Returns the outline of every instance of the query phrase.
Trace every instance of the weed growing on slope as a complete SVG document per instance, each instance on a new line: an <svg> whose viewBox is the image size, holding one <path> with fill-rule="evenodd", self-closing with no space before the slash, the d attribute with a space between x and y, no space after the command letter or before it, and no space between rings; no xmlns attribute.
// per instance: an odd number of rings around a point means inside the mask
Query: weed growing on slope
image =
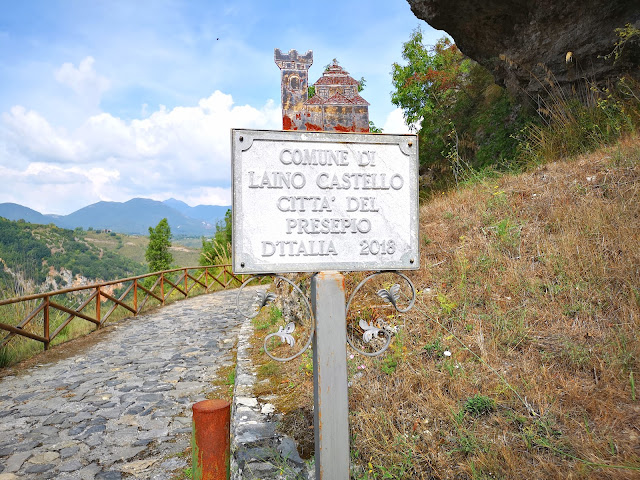
<svg viewBox="0 0 640 480"><path fill-rule="evenodd" d="M466 400L463 406L464 412L476 417L486 414L495 410L495 401L488 397L482 395L476 394Z"/></svg>
<svg viewBox="0 0 640 480"><path fill-rule="evenodd" d="M418 291L415 309L396 320L403 325L400 342L395 339L382 359L350 358L350 425L352 436L352 478L484 479L555 479L633 479L640 475L640 435L637 429L640 412L636 382L640 365L640 307L637 293L640 288L640 141L630 138L615 146L568 162L548 164L523 175L479 180L458 191L439 196L421 207L421 232L431 240L421 244L422 270L410 273ZM312 407L311 380L301 361L285 365L268 393L278 393L276 402L288 411ZM361 274L348 275L348 290L359 283ZM360 310L371 321L381 312Z"/></svg>

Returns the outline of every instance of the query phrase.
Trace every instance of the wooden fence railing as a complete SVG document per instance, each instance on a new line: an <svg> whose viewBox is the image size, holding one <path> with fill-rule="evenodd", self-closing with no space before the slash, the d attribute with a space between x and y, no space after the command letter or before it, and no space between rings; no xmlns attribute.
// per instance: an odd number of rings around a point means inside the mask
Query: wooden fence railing
<svg viewBox="0 0 640 480"><path fill-rule="evenodd" d="M141 312L149 299L153 298L164 305L174 291L186 297L196 288L207 293L214 287L228 288L235 282L243 282L243 276L235 276L231 271L230 264L171 269L128 278L14 298L0 301L0 307L13 304L23 304L29 312L15 326L0 322L0 329L9 333L0 340L0 348L6 346L11 339L17 336L26 337L43 343L45 351L57 335L76 317L94 324L99 329L119 306L136 315ZM90 294L77 307L63 305L65 296L77 295L83 292ZM54 328L54 332L50 331L51 311L58 311L68 316ZM42 322L42 335L33 332L39 329ZM103 314L105 306L109 309Z"/></svg>

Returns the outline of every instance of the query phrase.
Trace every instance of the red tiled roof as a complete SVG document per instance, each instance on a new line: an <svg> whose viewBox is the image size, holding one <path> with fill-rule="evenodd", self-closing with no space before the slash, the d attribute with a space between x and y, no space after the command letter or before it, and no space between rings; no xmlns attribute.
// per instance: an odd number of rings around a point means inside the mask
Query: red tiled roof
<svg viewBox="0 0 640 480"><path fill-rule="evenodd" d="M316 81L314 85L357 85L358 81L347 75L325 75L324 75Z"/></svg>
<svg viewBox="0 0 640 480"><path fill-rule="evenodd" d="M324 104L342 105L346 105L351 104L350 100L346 97L339 93L337 93L325 100Z"/></svg>
<svg viewBox="0 0 640 480"><path fill-rule="evenodd" d="M339 93L337 93L327 99L323 99L320 95L316 95L304 103L307 105L370 105L367 101L359 95L356 95L352 97L347 97Z"/></svg>
<svg viewBox="0 0 640 480"><path fill-rule="evenodd" d="M357 85L358 81L349 76L348 72L338 65L337 64L333 64L324 72L322 77L319 78L315 85Z"/></svg>
<svg viewBox="0 0 640 480"><path fill-rule="evenodd" d="M370 105L364 98L357 94L354 96L349 98L350 102L357 105Z"/></svg>
<svg viewBox="0 0 640 480"><path fill-rule="evenodd" d="M322 97L321 96L316 94L305 102L305 104L310 105L320 105L324 103L325 103Z"/></svg>
<svg viewBox="0 0 640 480"><path fill-rule="evenodd" d="M341 105L349 105L354 103L350 99L339 93L337 93L327 99L324 103L326 104Z"/></svg>

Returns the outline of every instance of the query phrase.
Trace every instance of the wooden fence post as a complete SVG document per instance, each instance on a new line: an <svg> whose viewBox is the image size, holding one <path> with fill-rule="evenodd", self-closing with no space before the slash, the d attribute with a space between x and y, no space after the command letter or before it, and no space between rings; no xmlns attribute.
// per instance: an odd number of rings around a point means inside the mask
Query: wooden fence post
<svg viewBox="0 0 640 480"><path fill-rule="evenodd" d="M133 289L133 307L136 312L136 316L138 313L138 307L137 294L138 280L134 278Z"/></svg>
<svg viewBox="0 0 640 480"><path fill-rule="evenodd" d="M101 320L101 299L100 286L97 287L96 304L96 319L98 323L96 327L98 329L100 328L102 323Z"/></svg>
<svg viewBox="0 0 640 480"><path fill-rule="evenodd" d="M185 297L188 297L188 291L189 293L188 286L188 269L185 268L184 273L184 281Z"/></svg>
<svg viewBox="0 0 640 480"><path fill-rule="evenodd" d="M44 303L44 314L43 312L44 320L44 337L46 340L44 343L44 350L48 350L50 341L50 320L49 309L50 297L46 295Z"/></svg>
<svg viewBox="0 0 640 480"><path fill-rule="evenodd" d="M164 272L163 272L159 275L161 275L160 280L160 288L161 292L162 304L163 306L165 304L164 287Z"/></svg>

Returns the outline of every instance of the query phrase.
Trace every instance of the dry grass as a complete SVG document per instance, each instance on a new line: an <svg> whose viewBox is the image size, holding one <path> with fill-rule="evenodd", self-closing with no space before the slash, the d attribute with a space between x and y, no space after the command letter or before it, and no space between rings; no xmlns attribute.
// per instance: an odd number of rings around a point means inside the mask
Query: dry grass
<svg viewBox="0 0 640 480"><path fill-rule="evenodd" d="M634 381L640 378L640 243L640 141L636 138L572 161L548 164L526 174L482 181L432 200L421 207L422 269L410 275L419 291L415 309L402 317L405 325L383 358L348 360L351 378L350 401L354 478L476 479L487 478L520 479L640 479L640 404ZM311 379L302 361L279 366L278 380L265 384L262 394L276 393L285 412L311 405ZM353 362L366 367L355 372Z"/></svg>
<svg viewBox="0 0 640 480"><path fill-rule="evenodd" d="M145 254L149 241L149 236L131 235L119 233L115 236L105 233L97 233L94 231L87 231L85 234L85 239L99 248L114 252L141 264L146 265ZM178 266L195 266L199 264L199 260L201 248L201 239L183 238L185 239L173 239L170 251L173 257L173 263Z"/></svg>
<svg viewBox="0 0 640 480"><path fill-rule="evenodd" d="M237 341L232 348L232 361L228 366L220 367L216 372L215 378L211 383L210 391L206 394L208 399L223 399L232 402L233 398L233 392L235 380L237 357Z"/></svg>

